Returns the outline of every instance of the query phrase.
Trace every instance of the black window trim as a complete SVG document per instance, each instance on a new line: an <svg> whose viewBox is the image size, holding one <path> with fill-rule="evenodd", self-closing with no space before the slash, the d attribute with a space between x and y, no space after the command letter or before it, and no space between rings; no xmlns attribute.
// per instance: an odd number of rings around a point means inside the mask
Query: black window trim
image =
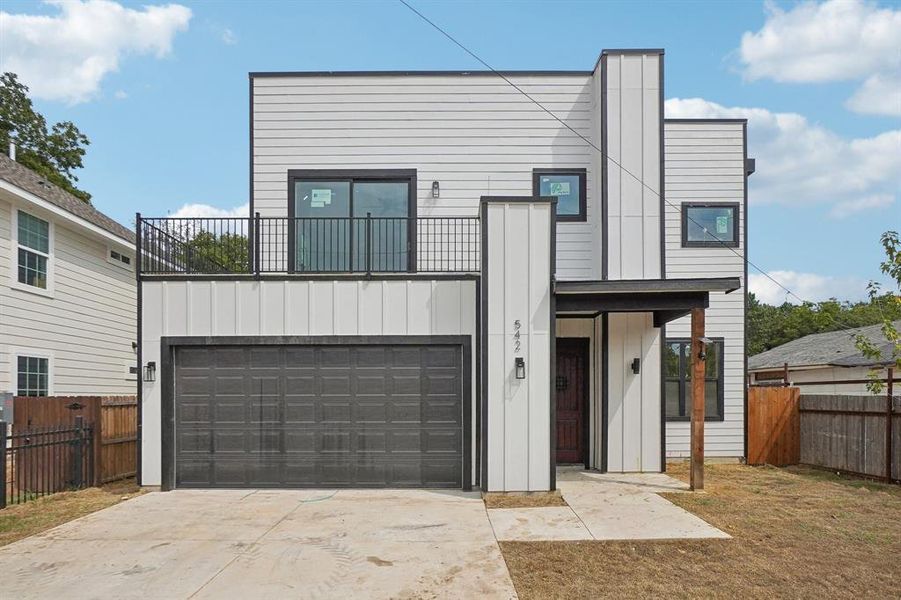
<svg viewBox="0 0 901 600"><path fill-rule="evenodd" d="M407 272L415 273L417 269L416 261L417 253L417 173L417 169L289 169L287 172L289 232L288 239L288 273L295 273L295 251L294 220L296 216L295 195L295 181L317 181L346 182L350 183L349 214L353 216L353 182L393 182L408 181L408 232L409 256Z"/></svg>
<svg viewBox="0 0 901 600"><path fill-rule="evenodd" d="M579 207L579 213L574 215L563 215L558 213L556 216L556 222L587 222L587 168L533 168L532 181L532 192L535 197L540 196L540 177L543 175L570 175L579 177L579 192L580 196Z"/></svg>
<svg viewBox="0 0 901 600"><path fill-rule="evenodd" d="M739 227L741 206L741 202L683 202L681 208L681 247L689 248L724 247L739 247L740 236L739 235ZM714 240L708 241L694 241L688 240L688 208L733 208L733 241L718 241Z"/></svg>
<svg viewBox="0 0 901 600"><path fill-rule="evenodd" d="M725 379L724 375L725 355L725 337L709 337L709 339L718 344L720 349L718 356L717 375L718 386L717 387L717 411L719 416L710 416L705 413L705 422L723 422L725 417L724 412L724 395ZM691 419L690 415L682 417L680 416L671 416L666 413L666 398L665 393L662 402L664 407L663 411L667 422L690 422ZM692 339L683 337L667 337L664 341L665 346L675 343L686 344L690 345ZM665 364L661 366L661 374L664 384L669 379L665 373ZM682 388L680 374L680 393ZM680 359L680 373L681 371L681 357ZM705 381L710 378L705 377ZM665 391L665 384L663 388Z"/></svg>

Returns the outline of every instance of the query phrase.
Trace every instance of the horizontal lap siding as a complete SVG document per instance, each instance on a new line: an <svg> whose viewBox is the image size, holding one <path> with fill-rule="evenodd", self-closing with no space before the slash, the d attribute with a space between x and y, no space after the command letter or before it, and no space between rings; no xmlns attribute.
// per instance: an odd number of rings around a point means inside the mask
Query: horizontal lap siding
<svg viewBox="0 0 901 600"><path fill-rule="evenodd" d="M136 326L136 288L134 272L107 261L108 244L35 209L22 205L20 209L53 222L52 260L54 289L52 298L9 287L11 258L14 252L11 230L12 205L0 200L0 341L0 391L16 391L10 347L51 354L51 391L57 395L133 395L136 390L136 379L126 376L126 369L136 363L132 343L137 341Z"/></svg>
<svg viewBox="0 0 901 600"><path fill-rule="evenodd" d="M665 209L666 274L668 278L717 277L738 277L742 279L742 288L729 294L710 293L710 306L706 312L706 336L724 338L724 421L705 423L705 448L707 456L724 457L740 457L744 455L744 262L744 160L742 123L665 123L665 186L667 202ZM681 212L669 204L679 206L684 202L737 202L741 204L739 229L740 245L736 248L681 248ZM666 422L666 448L668 456L689 456L689 424L684 422ZM666 337L690 337L690 319L686 317L667 324Z"/></svg>
<svg viewBox="0 0 901 600"><path fill-rule="evenodd" d="M287 215L287 173L288 169L413 168L417 170L419 216L476 216L481 195L532 195L532 168L539 167L587 168L588 222L559 224L558 230L558 276L569 279L591 279L599 276L599 183L590 146L510 86L496 78L459 76L337 77L284 77L254 78L253 139L254 209L266 217ZM596 106L590 74L514 77L514 82L572 126L579 134L597 143L595 121ZM431 199L431 182L440 182L440 199Z"/></svg>

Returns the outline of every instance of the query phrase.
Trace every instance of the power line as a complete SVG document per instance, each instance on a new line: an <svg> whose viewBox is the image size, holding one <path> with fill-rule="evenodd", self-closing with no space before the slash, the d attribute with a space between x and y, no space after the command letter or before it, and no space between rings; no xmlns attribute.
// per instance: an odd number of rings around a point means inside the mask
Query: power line
<svg viewBox="0 0 901 600"><path fill-rule="evenodd" d="M410 4L405 0L397 0L402 4L456 45L490 71L499 77L547 114L598 152L602 158L608 160L630 176L641 185L670 206L678 211L680 207L663 197L640 178L607 154L589 139L583 135L517 85L501 72L497 70ZM802 303L815 304L798 295L774 278L748 258L746 254L741 254L690 216L686 215L687 219L699 227L725 248L730 251L786 292L787 296L793 296ZM835 323L846 330L853 328L841 323L833 316L829 315ZM660 216L665 219L665 214Z"/></svg>

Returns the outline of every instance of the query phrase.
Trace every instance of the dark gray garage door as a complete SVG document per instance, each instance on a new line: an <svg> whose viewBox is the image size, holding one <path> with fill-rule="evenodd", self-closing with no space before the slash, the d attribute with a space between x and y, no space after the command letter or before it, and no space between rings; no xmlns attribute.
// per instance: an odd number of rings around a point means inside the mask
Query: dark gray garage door
<svg viewBox="0 0 901 600"><path fill-rule="evenodd" d="M459 346L394 345L390 346L213 346L177 348L175 356L175 460L176 487L461 487L463 432L461 354Z"/></svg>

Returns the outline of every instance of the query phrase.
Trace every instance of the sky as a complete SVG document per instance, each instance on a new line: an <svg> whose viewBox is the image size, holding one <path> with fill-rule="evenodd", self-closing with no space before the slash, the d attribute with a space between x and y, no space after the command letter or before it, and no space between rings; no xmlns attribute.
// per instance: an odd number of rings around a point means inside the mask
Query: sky
<svg viewBox="0 0 901 600"><path fill-rule="evenodd" d="M749 251L751 262L806 300L864 298L867 280L886 281L877 268L883 256L878 236L887 229L901 227L901 2L844 0L821 2L450 2L408 1L498 70L591 70L602 48L659 47L666 49L665 97L667 117L748 117L750 155L757 159L757 172L750 178ZM77 184L92 194L95 207L130 226L137 211L148 216L201 212L246 213L248 189L248 72L290 70L475 70L482 66L396 0L345 2L204 1L161 4L104 0L33 2L1 0L0 5L0 71L14 71L29 88L36 107L51 122L70 119L92 140ZM749 287L766 302L798 301L751 266Z"/></svg>

